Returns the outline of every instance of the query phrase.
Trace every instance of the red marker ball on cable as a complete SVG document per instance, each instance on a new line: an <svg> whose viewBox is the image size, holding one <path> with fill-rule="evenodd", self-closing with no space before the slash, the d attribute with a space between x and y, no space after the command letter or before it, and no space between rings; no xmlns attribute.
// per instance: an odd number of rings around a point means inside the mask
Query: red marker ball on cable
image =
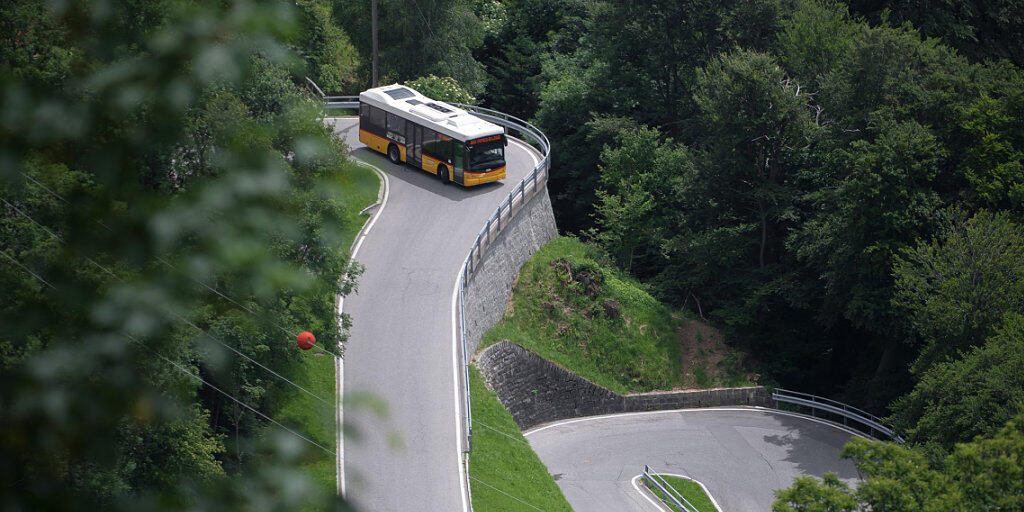
<svg viewBox="0 0 1024 512"><path fill-rule="evenodd" d="M313 334L307 331L304 331L298 335L297 340L297 344L301 349L305 350L309 350L314 346L315 342L315 338Z"/></svg>

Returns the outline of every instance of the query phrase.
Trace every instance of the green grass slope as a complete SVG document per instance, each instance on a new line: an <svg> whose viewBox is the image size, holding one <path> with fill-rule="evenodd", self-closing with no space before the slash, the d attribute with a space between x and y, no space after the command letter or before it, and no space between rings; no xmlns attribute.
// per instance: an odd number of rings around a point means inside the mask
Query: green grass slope
<svg viewBox="0 0 1024 512"><path fill-rule="evenodd" d="M551 512L572 510L553 478L521 434L515 422L498 399L495 393L487 388L481 375L476 368L471 368L470 377L472 415L474 420L473 433L473 449L470 456L469 471L473 508L478 511L495 512L533 510L516 499L540 509Z"/></svg>
<svg viewBox="0 0 1024 512"><path fill-rule="evenodd" d="M502 321L485 335L481 348L506 338L613 391L624 393L690 388L748 385L749 381L742 367L741 355L725 346L714 329L664 305L645 291L643 286L614 267L600 250L571 237L561 237L547 244L524 265L514 287L512 301Z"/></svg>

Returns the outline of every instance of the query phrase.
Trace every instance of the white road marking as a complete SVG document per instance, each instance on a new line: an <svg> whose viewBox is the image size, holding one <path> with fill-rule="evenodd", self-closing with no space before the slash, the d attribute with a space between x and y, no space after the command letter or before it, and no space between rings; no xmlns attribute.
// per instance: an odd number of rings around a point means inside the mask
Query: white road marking
<svg viewBox="0 0 1024 512"><path fill-rule="evenodd" d="M336 403L337 447L336 471L337 475L337 494L344 498L346 489L344 467L343 400L344 387L343 383L344 361L341 357L335 357L337 405ZM352 246L350 259L354 260L363 242L378 219L386 206L389 195L390 186L387 174L372 164L350 157L355 163L372 169L381 178L381 185L378 191L378 199L379 207L365 224L358 234ZM340 319L343 309L344 297L338 293L336 308L336 316ZM339 342L339 351L343 348Z"/></svg>
<svg viewBox="0 0 1024 512"><path fill-rule="evenodd" d="M638 480L644 475L640 474L632 478L631 483L636 491L656 508L661 512L672 512L666 509L662 503L658 503L654 498L650 496L650 491L646 492L639 487Z"/></svg>
<svg viewBox="0 0 1024 512"><path fill-rule="evenodd" d="M451 324L452 330L453 389L455 402L456 446L456 461L461 482L460 491L464 512L471 510L468 499L467 490L469 486L468 477L462 459L463 448L462 443L463 439L460 391L460 376L458 360L459 334L457 326L457 307L458 293L465 262L457 273L452 295L452 320Z"/></svg>
<svg viewBox="0 0 1024 512"><path fill-rule="evenodd" d="M678 409L611 414L564 420L531 429L523 433L524 437L528 436L547 429L573 423L611 418L644 415L650 415L686 412L725 411L749 411L766 412L800 418L841 430L849 434L870 440L868 436L838 424L802 414L794 413L761 407L752 406L750 407L731 407L709 408Z"/></svg>
<svg viewBox="0 0 1024 512"><path fill-rule="evenodd" d="M691 481L699 485L710 500L717 511L722 512L722 509L709 491L703 483L688 476L684 475L669 473L658 473L658 475L675 477ZM637 479L643 476L642 474L633 478L633 487L640 491L636 483ZM646 493L640 492L646 496Z"/></svg>
<svg viewBox="0 0 1024 512"><path fill-rule="evenodd" d="M509 137L509 141L510 140L518 145L522 146L530 156L533 161L533 168L537 168L536 167L539 162L539 160L537 157L537 150L531 146L520 140L515 138Z"/></svg>

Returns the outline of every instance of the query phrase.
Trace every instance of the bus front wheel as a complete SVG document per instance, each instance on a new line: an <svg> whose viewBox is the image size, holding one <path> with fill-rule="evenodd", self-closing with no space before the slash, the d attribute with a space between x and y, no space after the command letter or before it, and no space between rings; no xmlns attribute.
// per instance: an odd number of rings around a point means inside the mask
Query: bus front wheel
<svg viewBox="0 0 1024 512"><path fill-rule="evenodd" d="M390 144L388 148L387 154L389 159L392 163L396 165L400 163L400 154L398 149L395 144Z"/></svg>
<svg viewBox="0 0 1024 512"><path fill-rule="evenodd" d="M438 165L437 170L438 168L438 174L443 184L447 184L450 180L450 179L447 167L443 165Z"/></svg>

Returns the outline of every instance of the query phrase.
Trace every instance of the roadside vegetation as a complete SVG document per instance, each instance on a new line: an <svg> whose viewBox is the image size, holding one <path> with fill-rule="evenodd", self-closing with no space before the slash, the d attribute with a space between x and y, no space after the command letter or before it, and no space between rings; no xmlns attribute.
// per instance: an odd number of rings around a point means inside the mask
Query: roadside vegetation
<svg viewBox="0 0 1024 512"><path fill-rule="evenodd" d="M483 378L476 368L472 367L470 371L470 384L473 420L473 447L469 463L469 470L473 508L482 511L519 511L532 509L494 489L499 489L539 509L551 512L572 510L552 476L522 435L514 420L501 403L494 392L487 388Z"/></svg>
<svg viewBox="0 0 1024 512"><path fill-rule="evenodd" d="M670 486L681 494L686 499L688 503L696 508L696 512L718 512L712 501L702 487L697 483L691 480L672 476L662 476L661 478ZM669 509L675 512L691 512L682 510L664 499L666 498L657 487L645 482L645 484L652 493L664 502Z"/></svg>
<svg viewBox="0 0 1024 512"><path fill-rule="evenodd" d="M324 446L334 447L337 440L335 406L337 402L334 357L321 351L313 350L302 353L301 359L283 374L304 388L321 397L330 401L329 406L295 388L285 388L280 399L270 405L271 417L305 431L312 440ZM376 202L381 181L376 173L367 167L348 161L342 171L330 178L340 195L347 198L341 209L342 222L339 243L342 252L334 257L347 260L350 247L370 214L361 214L360 210ZM301 461L300 466L327 494L337 491L337 472L334 458L327 454L321 455ZM328 351L337 352L336 346L327 346Z"/></svg>
<svg viewBox="0 0 1024 512"><path fill-rule="evenodd" d="M512 299L504 316L498 325L485 334L481 348L505 339L522 346L609 389L622 394L647 391L749 385L752 375L745 372L743 354L725 345L716 330L681 311L672 309L651 296L643 285L616 268L600 247L587 244L574 237L561 237L544 246L523 267L513 289Z"/></svg>
<svg viewBox="0 0 1024 512"><path fill-rule="evenodd" d="M719 2L578 0L379 0L380 84L411 83L448 98L469 99L532 121L550 138L553 158L548 186L559 229L594 241L601 250L567 239L557 241L526 266L507 316L485 341L507 338L618 392L769 382L838 399L890 418L906 435L908 446L853 446L880 483L848 492L827 481L802 480L787 497L794 510L814 510L838 495L834 510L851 510L879 496L848 495L892 485L914 500L873 501L860 510L954 510L954 490L964 510L1014 510L1023 498L1018 414L1023 404L1024 271L1024 11L1016 0L724 0ZM244 353L330 395L319 359L298 351L282 330L315 332L320 346L334 346L345 338L332 313L339 280L359 273L344 257L370 182L338 183L350 172L345 151L317 121L324 109L303 91L307 75L331 95L356 94L370 85L370 3L329 0L194 2L171 0L27 0L0 3L0 259L0 320L0 482L0 503L24 510L104 509L334 508L325 465L317 486L297 470L326 456L280 439L281 430L167 363L171 360L257 409L286 415L290 426L333 443L324 419L282 384L174 318L177 314ZM198 278L256 312L252 315L188 278Z"/></svg>
<svg viewBox="0 0 1024 512"><path fill-rule="evenodd" d="M346 338L334 312L336 293L348 293L361 268L348 259L350 244L364 219L358 212L376 199L378 180L373 172L349 162L346 149L321 122L322 106L302 91L304 75L339 88L353 78L342 62L351 46L333 23L330 4L318 1L202 4L171 1L59 3L31 0L0 6L5 44L0 45L0 88L5 118L0 125L0 235L3 335L0 342L0 497L6 506L28 510L160 510L205 509L324 510L342 505L334 490L334 385L332 357L298 350L293 332L312 331L319 346L332 349ZM321 403L251 362L268 367L324 399ZM251 411L251 407L322 446L315 447Z"/></svg>

